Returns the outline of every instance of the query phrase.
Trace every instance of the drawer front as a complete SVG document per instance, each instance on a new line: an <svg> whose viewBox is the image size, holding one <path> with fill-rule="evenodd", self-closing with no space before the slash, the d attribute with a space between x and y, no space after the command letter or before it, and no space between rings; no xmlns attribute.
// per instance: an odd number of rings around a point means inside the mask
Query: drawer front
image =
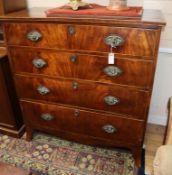
<svg viewBox="0 0 172 175"><path fill-rule="evenodd" d="M68 49L69 46L67 29L67 25L55 24L48 24L47 26L47 23L42 24L36 23L12 23L8 24L5 24L6 36L6 38L7 44L12 45L21 45L25 46L42 47L50 47L61 48L59 49L64 48Z"/></svg>
<svg viewBox="0 0 172 175"><path fill-rule="evenodd" d="M62 79L53 79L32 77L22 76L17 75L15 78L18 94L20 98L34 99L37 100L43 100L51 102L60 103L89 108L100 110L131 115L131 117L144 119L147 110L149 96L149 93L145 91L139 91L129 87L124 87L108 85L98 84L98 83L75 80L74 81Z"/></svg>
<svg viewBox="0 0 172 175"><path fill-rule="evenodd" d="M122 84L142 87L147 89L151 87L153 79L153 65L151 61L138 60L130 59L121 59L117 57L114 65L107 65L108 61L107 57L94 56L90 55L78 54L73 53L59 52L51 50L24 49L18 48L10 48L11 62L13 66L15 73L20 73L25 72L37 74L43 74L53 76L84 79L104 82Z"/></svg>
<svg viewBox="0 0 172 175"><path fill-rule="evenodd" d="M109 45L109 40L110 40L114 43L119 43L119 46L114 46L113 51L116 53L127 55L138 56L152 56L156 54L155 46L158 40L158 36L157 38L158 33L154 30L150 30L134 28L119 27L97 26L75 26L75 30L76 30L75 34L72 35L71 40L72 46L71 44L71 49L75 49L93 51L110 52L111 45ZM124 41L120 43L119 39L120 40Z"/></svg>
<svg viewBox="0 0 172 175"><path fill-rule="evenodd" d="M91 136L97 138L101 138L107 140L114 140L114 144L116 142L136 144L140 144L142 140L143 134L143 130L144 122L123 118L119 116L113 115L107 115L100 113L90 112L83 110L78 109L70 108L54 105L50 105L39 103L27 102L23 101L22 104L23 114L25 118L27 125L37 129L41 128L45 130L54 130L58 131L59 130Z"/></svg>
<svg viewBox="0 0 172 175"><path fill-rule="evenodd" d="M5 24L7 44L12 45L21 45L25 46L46 47L53 48L68 49L84 51L103 52L110 52L111 43L114 47L113 52L127 55L140 56L153 56L156 54L156 50L158 38L158 31L152 29L152 30L133 28L115 27L101 26L79 25L75 25L44 23L46 24L40 23L13 23L9 24Z"/></svg>

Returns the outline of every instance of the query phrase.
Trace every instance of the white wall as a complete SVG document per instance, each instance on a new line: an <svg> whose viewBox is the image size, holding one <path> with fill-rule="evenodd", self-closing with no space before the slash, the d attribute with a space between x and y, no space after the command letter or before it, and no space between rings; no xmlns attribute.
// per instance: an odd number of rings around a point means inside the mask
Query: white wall
<svg viewBox="0 0 172 175"><path fill-rule="evenodd" d="M165 53L160 53L158 57L157 69L156 71L154 85L151 103L149 115L149 120L147 120L151 123L163 124L164 125L166 124L167 114L167 105L169 97L172 96L172 9L171 11L172 5L172 0L144 0L143 3L144 8L149 9L161 9L163 13L165 19L167 23L165 29L162 33L160 45L161 49L159 50L165 52L170 52L169 54Z"/></svg>
<svg viewBox="0 0 172 175"><path fill-rule="evenodd" d="M172 96L172 54L162 53L159 54L159 55L155 77L153 91L150 109L149 113L149 117L148 121L149 123L153 123L165 125L166 124L167 114L167 105L169 97Z"/></svg>
<svg viewBox="0 0 172 175"><path fill-rule="evenodd" d="M166 124L167 114L167 103L170 96L172 96L172 14L171 10L172 6L172 0L128 0L128 4L132 6L142 6L142 4L145 9L161 9L164 15L167 25L165 29L162 33L160 49L163 52L171 52L171 54L165 53L160 53L158 57L157 69L156 72L153 91L150 109L148 122L153 123L165 125ZM55 7L63 5L69 1L67 0L27 0L28 2L28 6L29 8L34 7ZM104 5L108 4L109 0L84 0L87 2L96 3Z"/></svg>
<svg viewBox="0 0 172 175"><path fill-rule="evenodd" d="M55 7L63 5L68 2L70 1L68 0L27 0L28 4L28 6L29 8L34 7ZM109 0L84 0L84 2L95 3L99 4L106 5L108 4ZM143 4L143 1L141 0L128 0L128 4L131 5L136 5L138 6Z"/></svg>
<svg viewBox="0 0 172 175"><path fill-rule="evenodd" d="M55 7L63 5L68 2L70 1L68 0L27 0L28 4L28 5L29 8L34 7L38 7L36 6L43 7ZM101 4L104 5L105 3L105 5L109 2L106 0L86 0L83 2L88 2Z"/></svg>

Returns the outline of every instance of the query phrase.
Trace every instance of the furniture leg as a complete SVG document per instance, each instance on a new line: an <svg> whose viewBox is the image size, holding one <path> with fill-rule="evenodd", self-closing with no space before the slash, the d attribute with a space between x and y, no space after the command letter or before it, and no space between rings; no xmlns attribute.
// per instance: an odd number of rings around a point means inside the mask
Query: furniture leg
<svg viewBox="0 0 172 175"><path fill-rule="evenodd" d="M33 132L33 128L29 127L26 127L26 139L27 141L31 141L32 140Z"/></svg>
<svg viewBox="0 0 172 175"><path fill-rule="evenodd" d="M132 153L135 161L135 165L138 167L142 166L141 165L141 156L142 148L140 147L133 147L132 149Z"/></svg>

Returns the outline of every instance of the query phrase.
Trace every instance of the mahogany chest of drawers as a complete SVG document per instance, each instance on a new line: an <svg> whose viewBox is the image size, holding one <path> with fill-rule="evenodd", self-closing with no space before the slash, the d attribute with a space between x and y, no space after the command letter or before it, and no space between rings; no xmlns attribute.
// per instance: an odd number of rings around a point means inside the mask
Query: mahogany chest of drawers
<svg viewBox="0 0 172 175"><path fill-rule="evenodd" d="M44 15L44 10L35 8L28 12L24 11L5 16L1 19L4 27L10 60L12 70L25 121L27 134L27 139L31 141L33 130L38 130L54 134L61 137L87 144L102 146L124 147L131 149L138 165L140 161L140 154L143 142L154 76L160 37L161 29L165 24L162 19L159 11L144 11L142 19L121 19L113 17L71 17L63 16L48 18ZM111 45L115 54L115 64L108 64L108 54L111 49Z"/></svg>

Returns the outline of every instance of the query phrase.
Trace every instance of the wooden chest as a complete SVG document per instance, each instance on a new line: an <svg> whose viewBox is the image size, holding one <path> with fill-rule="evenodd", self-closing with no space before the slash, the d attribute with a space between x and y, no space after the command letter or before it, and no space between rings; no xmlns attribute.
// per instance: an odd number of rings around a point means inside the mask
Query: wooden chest
<svg viewBox="0 0 172 175"><path fill-rule="evenodd" d="M101 146L105 146L122 147L131 149L136 160L138 166L140 162L140 155L143 142L154 76L159 44L161 29L165 24L162 19L159 11L153 11L145 10L142 19L121 19L113 17L72 17L62 16L51 18L45 17L44 10L35 8L28 12L24 11L15 13L2 17L3 24L6 36L11 66L26 125L27 135L28 140L32 139L33 130L38 130L54 134L61 137L83 143ZM115 54L115 64L108 64L108 54L111 49L111 45L115 46L112 50Z"/></svg>
<svg viewBox="0 0 172 175"><path fill-rule="evenodd" d="M24 128L23 121L20 108L18 99L16 93L10 69L7 55L6 50L5 48L0 48L0 132L4 134L10 135L14 137L20 137L22 136L24 132Z"/></svg>

